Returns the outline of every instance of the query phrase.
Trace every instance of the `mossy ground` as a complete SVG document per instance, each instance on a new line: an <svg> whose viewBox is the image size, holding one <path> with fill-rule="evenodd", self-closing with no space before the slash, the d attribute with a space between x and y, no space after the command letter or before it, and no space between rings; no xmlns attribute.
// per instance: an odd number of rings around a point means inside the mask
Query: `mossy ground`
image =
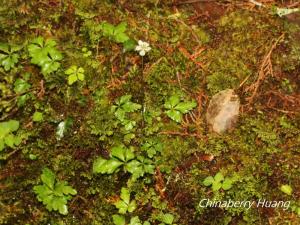
<svg viewBox="0 0 300 225"><path fill-rule="evenodd" d="M160 224L156 219L160 213L172 213L177 224L300 224L300 217L290 209L274 208L252 208L248 210L241 208L201 208L197 206L201 199L207 198L241 200L256 200L261 199L290 201L293 206L300 207L300 133L299 100L300 52L299 23L270 14L269 9L258 9L231 1L215 3L176 4L171 1L110 1L82 0L6 1L0 7L0 40L5 43L26 44L38 35L56 40L64 58L60 69L45 80L39 69L31 64L26 49L21 55L18 65L9 72L0 69L1 118L20 120L22 131L27 133L28 137L8 159L0 161L0 224L112 224L112 215L118 212L112 202L119 196L121 187L126 186L129 175L121 171L112 175L97 175L92 173L92 163L97 156L107 157L112 146L121 143L135 147L137 152L143 154L139 147L147 140L162 142L163 148L154 158L156 174L143 176L131 186L139 208L127 217L138 215L141 220L149 220L153 224ZM234 130L223 135L217 135L208 130L205 120L205 110L212 95L225 88L234 88L241 97L242 109L238 124ZM62 216L55 212L49 212L36 198L32 187L38 183L42 168L47 166L52 169L60 179L68 181L79 193L69 202L69 215ZM102 37L97 25L104 20L116 25L123 21L128 23L127 34L135 40L144 40L150 43L152 50L143 59L135 52L123 52L122 46ZM131 93L133 101L142 105L147 114L133 113L130 118L138 124L133 132L134 139L126 139L126 133L110 109L116 98ZM193 116L187 116L182 124L178 124L168 118L164 112L164 103L172 94L178 94L184 98L197 100L199 106L193 112ZM26 72L31 73L32 96L22 108L6 100L14 101L13 82ZM265 77L253 102L250 106L248 100L252 93L250 86L257 80L261 63L273 44L284 33L284 37L271 54L273 74ZM201 183L207 177L220 171L227 176L238 176L238 180L229 191L220 191L215 195ZM82 66L86 72L85 81L68 87L64 70L72 65ZM55 135L58 122L70 117L74 121L65 136L59 142ZM32 122L32 115L37 110L44 112L44 120L40 123ZM284 184L289 184L294 190L290 197L278 189ZM83 56L83 46L93 52L88 58ZM45 93L39 99L38 94L44 87ZM30 159L30 153L38 157L34 160ZM207 154L213 155L214 159L209 161ZM14 151L7 148L6 153Z"/></svg>

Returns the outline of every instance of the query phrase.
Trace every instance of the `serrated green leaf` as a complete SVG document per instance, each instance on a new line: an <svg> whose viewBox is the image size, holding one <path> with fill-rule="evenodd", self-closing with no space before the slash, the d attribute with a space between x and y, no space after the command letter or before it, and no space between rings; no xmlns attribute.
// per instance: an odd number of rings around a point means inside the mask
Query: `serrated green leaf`
<svg viewBox="0 0 300 225"><path fill-rule="evenodd" d="M218 172L215 176L214 178L215 182L219 182L224 180L224 177L222 173L220 172Z"/></svg>
<svg viewBox="0 0 300 225"><path fill-rule="evenodd" d="M71 74L70 76L69 74L68 80L68 84L71 85L77 81L77 75L75 74Z"/></svg>
<svg viewBox="0 0 300 225"><path fill-rule="evenodd" d="M119 33L115 34L115 39L116 43L123 43L129 40L129 37L124 33Z"/></svg>
<svg viewBox="0 0 300 225"><path fill-rule="evenodd" d="M172 109L167 111L166 112L166 113L170 118L178 123L180 123L182 120L182 113L176 110Z"/></svg>
<svg viewBox="0 0 300 225"><path fill-rule="evenodd" d="M101 25L102 33L103 31L103 36L108 37L109 37L113 36L114 32L114 26L111 24L107 22L103 22Z"/></svg>
<svg viewBox="0 0 300 225"><path fill-rule="evenodd" d="M136 208L137 206L136 205L136 201L134 200L130 202L128 206L128 209L127 209L129 213L133 212Z"/></svg>
<svg viewBox="0 0 300 225"><path fill-rule="evenodd" d="M77 75L79 80L82 81L86 78L85 77L83 73L78 73Z"/></svg>
<svg viewBox="0 0 300 225"><path fill-rule="evenodd" d="M141 105L139 104L128 101L129 102L125 102L122 106L122 109L126 112L133 112L137 110L141 109Z"/></svg>
<svg viewBox="0 0 300 225"><path fill-rule="evenodd" d="M116 214L111 217L113 217L113 221L115 225L125 225L126 224L125 219L125 217L120 215L116 215Z"/></svg>
<svg viewBox="0 0 300 225"><path fill-rule="evenodd" d="M222 186L222 184L217 182L213 182L212 185L212 191L218 191Z"/></svg>
<svg viewBox="0 0 300 225"><path fill-rule="evenodd" d="M1 41L0 46L0 51L2 51L8 54L10 53L9 49L9 45L6 43L2 43Z"/></svg>
<svg viewBox="0 0 300 225"><path fill-rule="evenodd" d="M128 189L129 188L122 187L120 196L123 201L128 205L130 201L130 193Z"/></svg>
<svg viewBox="0 0 300 225"><path fill-rule="evenodd" d="M128 207L128 205L123 201L119 201L114 204L119 210L118 212L121 214L126 214Z"/></svg>
<svg viewBox="0 0 300 225"><path fill-rule="evenodd" d="M113 158L108 160L104 159L101 157L100 157L96 159L93 164L93 171L94 173L98 173L105 174L105 173L110 174L114 173L117 169L119 167L124 163L122 162L117 159Z"/></svg>
<svg viewBox="0 0 300 225"><path fill-rule="evenodd" d="M188 102L182 102L178 103L175 107L175 109L181 112L182 113L186 113L191 110L197 106L197 103L195 101L192 101Z"/></svg>
<svg viewBox="0 0 300 225"><path fill-rule="evenodd" d="M124 33L125 32L127 27L127 23L126 22L122 22L118 24L114 29L114 34L120 33Z"/></svg>
<svg viewBox="0 0 300 225"><path fill-rule="evenodd" d="M4 139L5 144L9 147L14 148L15 138L16 137L12 134L8 134Z"/></svg>
<svg viewBox="0 0 300 225"><path fill-rule="evenodd" d="M172 96L168 99L169 100L165 102L164 107L168 109L173 109L180 101L180 97L178 95L174 95Z"/></svg>
<svg viewBox="0 0 300 225"><path fill-rule="evenodd" d="M14 86L14 91L18 94L23 93L29 90L31 86L31 85L24 80L20 78L19 78L15 81Z"/></svg>
<svg viewBox="0 0 300 225"><path fill-rule="evenodd" d="M43 183L47 185L50 189L53 189L54 187L55 179L55 175L50 169L46 168L44 168L42 172L41 179Z"/></svg>
<svg viewBox="0 0 300 225"><path fill-rule="evenodd" d="M208 186L212 185L214 181L214 178L211 176L209 176L205 178L203 182L203 185Z"/></svg>
<svg viewBox="0 0 300 225"><path fill-rule="evenodd" d="M172 214L168 213L164 214L160 217L160 221L167 224L172 224L174 220L174 216Z"/></svg>
<svg viewBox="0 0 300 225"><path fill-rule="evenodd" d="M222 188L223 190L227 190L231 189L233 181L231 180L232 179L226 178L222 184Z"/></svg>
<svg viewBox="0 0 300 225"><path fill-rule="evenodd" d="M138 216L134 216L136 217L132 217L130 220L130 221L129 225L142 225L140 220Z"/></svg>

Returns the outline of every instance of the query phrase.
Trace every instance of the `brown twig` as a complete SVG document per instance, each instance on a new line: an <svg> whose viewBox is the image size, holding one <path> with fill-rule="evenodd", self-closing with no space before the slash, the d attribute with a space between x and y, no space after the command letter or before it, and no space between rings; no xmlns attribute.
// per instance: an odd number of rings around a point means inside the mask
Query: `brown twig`
<svg viewBox="0 0 300 225"><path fill-rule="evenodd" d="M284 39L284 34L282 34L275 42L271 47L267 54L265 55L263 59L258 73L258 77L255 83L254 83L247 88L246 91L252 91L252 92L251 96L247 98L248 103L246 104L251 106L258 92L259 88L268 75L274 76L273 75L273 69L271 59L271 55L273 51L276 47L280 41Z"/></svg>

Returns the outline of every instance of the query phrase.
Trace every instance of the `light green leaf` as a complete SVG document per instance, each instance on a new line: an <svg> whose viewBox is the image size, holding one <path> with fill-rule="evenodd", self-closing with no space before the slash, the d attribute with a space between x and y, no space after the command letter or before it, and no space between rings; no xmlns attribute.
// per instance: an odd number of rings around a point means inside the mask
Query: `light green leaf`
<svg viewBox="0 0 300 225"><path fill-rule="evenodd" d="M136 205L136 201L134 200L130 202L128 206L128 212L130 212L130 213L134 211L135 210L137 206Z"/></svg>
<svg viewBox="0 0 300 225"><path fill-rule="evenodd" d="M124 33L119 33L115 34L115 41L118 43L123 43L129 40L129 37Z"/></svg>
<svg viewBox="0 0 300 225"><path fill-rule="evenodd" d="M126 214L128 207L128 205L123 201L119 201L114 204L119 210L118 212L121 214Z"/></svg>
<svg viewBox="0 0 300 225"><path fill-rule="evenodd" d="M102 33L103 31L103 36L108 37L109 37L113 36L114 32L114 26L111 24L107 22L103 22L101 25Z"/></svg>
<svg viewBox="0 0 300 225"><path fill-rule="evenodd" d="M218 191L222 186L222 184L218 182L214 182L212 185L212 191Z"/></svg>
<svg viewBox="0 0 300 225"><path fill-rule="evenodd" d="M55 175L50 169L46 168L44 168L42 173L41 178L42 182L47 185L50 189L53 189L54 187L55 179Z"/></svg>
<svg viewBox="0 0 300 225"><path fill-rule="evenodd" d="M85 77L83 73L78 73L78 79L82 81L86 78Z"/></svg>
<svg viewBox="0 0 300 225"><path fill-rule="evenodd" d="M14 91L18 94L23 93L29 90L31 86L31 85L24 80L19 78L15 81L14 86Z"/></svg>
<svg viewBox="0 0 300 225"><path fill-rule="evenodd" d="M43 120L43 113L36 111L33 115L33 121L35 122L39 122Z"/></svg>
<svg viewBox="0 0 300 225"><path fill-rule="evenodd" d="M114 32L115 34L120 33L124 33L125 32L127 27L127 23L126 22L122 22L120 23L114 28Z"/></svg>
<svg viewBox="0 0 300 225"><path fill-rule="evenodd" d="M174 95L172 96L168 99L169 100L165 102L164 107L168 109L173 109L180 101L180 97L178 95Z"/></svg>
<svg viewBox="0 0 300 225"><path fill-rule="evenodd" d="M233 181L231 180L232 179L226 178L222 184L222 188L223 190L227 190L231 189Z"/></svg>
<svg viewBox="0 0 300 225"><path fill-rule="evenodd" d="M111 216L113 217L113 221L115 225L125 225L126 224L125 219L125 217L120 215L114 214L116 215Z"/></svg>
<svg viewBox="0 0 300 225"><path fill-rule="evenodd" d="M13 134L9 134L3 139L5 140L5 144L10 147L13 148L14 148L15 140L15 136Z"/></svg>
<svg viewBox="0 0 300 225"><path fill-rule="evenodd" d="M288 195L292 195L293 190L291 186L286 184L287 185L282 185L280 188L281 191Z"/></svg>
<svg viewBox="0 0 300 225"><path fill-rule="evenodd" d="M130 200L130 193L128 189L129 188L122 187L120 196L123 201L127 204L129 204Z"/></svg>
<svg viewBox="0 0 300 225"><path fill-rule="evenodd" d="M96 159L93 164L93 171L94 173L98 173L105 174L105 173L110 174L114 173L117 169L119 167L124 163L122 162L117 159L113 158L108 160L104 159L101 157L100 157Z"/></svg>
<svg viewBox="0 0 300 225"><path fill-rule="evenodd" d="M167 111L166 112L166 113L170 118L178 123L180 123L182 120L182 113L179 111L172 109Z"/></svg>
<svg viewBox="0 0 300 225"><path fill-rule="evenodd" d="M172 224L174 220L174 216L172 214L168 213L164 214L160 217L160 221L167 224Z"/></svg>
<svg viewBox="0 0 300 225"><path fill-rule="evenodd" d="M224 180L224 177L221 172L218 172L215 176L214 178L215 182L219 182Z"/></svg>
<svg viewBox="0 0 300 225"><path fill-rule="evenodd" d="M214 181L214 178L211 176L209 176L205 178L203 182L203 185L208 186L212 185Z"/></svg>
<svg viewBox="0 0 300 225"><path fill-rule="evenodd" d="M186 113L191 110L197 106L197 103L195 101L192 101L188 102L182 102L178 103L175 107L175 109L181 112L182 113Z"/></svg>

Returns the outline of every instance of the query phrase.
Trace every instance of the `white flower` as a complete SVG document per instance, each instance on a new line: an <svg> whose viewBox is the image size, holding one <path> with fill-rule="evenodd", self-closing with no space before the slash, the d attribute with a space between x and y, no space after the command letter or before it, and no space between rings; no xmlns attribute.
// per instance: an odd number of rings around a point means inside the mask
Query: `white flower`
<svg viewBox="0 0 300 225"><path fill-rule="evenodd" d="M145 56L146 53L151 50L151 46L150 48L149 43L141 41L140 39L138 42L138 45L135 47L135 51L138 51L140 56Z"/></svg>

